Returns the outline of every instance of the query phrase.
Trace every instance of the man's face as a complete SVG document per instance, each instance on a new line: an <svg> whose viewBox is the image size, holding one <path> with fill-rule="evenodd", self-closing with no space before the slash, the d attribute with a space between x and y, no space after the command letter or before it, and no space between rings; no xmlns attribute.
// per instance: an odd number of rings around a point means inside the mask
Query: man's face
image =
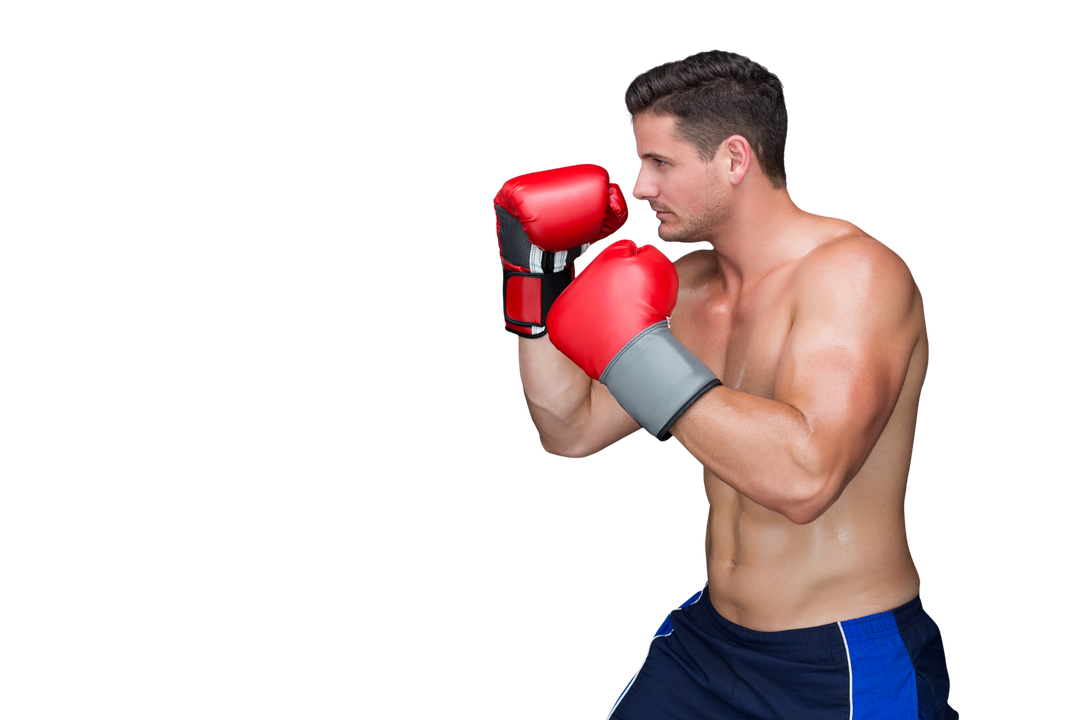
<svg viewBox="0 0 1080 720"><path fill-rule="evenodd" d="M658 232L660 239L671 242L690 242L709 241L715 238L719 228L730 214L730 207L725 201L723 185L713 161L703 162L692 144L677 137L674 116L643 113L635 118L633 126L641 167L633 192L634 197L648 201L660 221Z"/></svg>

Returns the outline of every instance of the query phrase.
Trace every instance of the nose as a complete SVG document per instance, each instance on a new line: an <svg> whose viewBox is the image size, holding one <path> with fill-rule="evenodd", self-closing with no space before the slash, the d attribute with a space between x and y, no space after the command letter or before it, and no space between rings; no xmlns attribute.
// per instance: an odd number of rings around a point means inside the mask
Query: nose
<svg viewBox="0 0 1080 720"><path fill-rule="evenodd" d="M643 164L637 177L633 191L633 195L636 199L643 200L657 197L657 189L655 184L650 177L648 177L647 167Z"/></svg>

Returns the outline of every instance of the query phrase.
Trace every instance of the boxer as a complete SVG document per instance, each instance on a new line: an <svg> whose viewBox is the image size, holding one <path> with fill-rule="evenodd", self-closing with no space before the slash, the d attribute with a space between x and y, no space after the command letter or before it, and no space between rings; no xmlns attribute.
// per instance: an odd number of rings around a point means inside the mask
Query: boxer
<svg viewBox="0 0 1080 720"><path fill-rule="evenodd" d="M606 173L579 195L553 170L535 192L511 181L495 201L505 273L539 285L531 300L504 300L507 327L519 335L520 368L529 410L546 451L574 458L594 453L642 427L662 441L674 436L702 465L710 508L706 536L707 585L667 617L651 644L644 664L620 696L609 717L630 720L660 718L899 718L943 720L959 717L948 704L949 682L939 630L919 602L919 577L907 546L903 507L918 404L929 356L921 295L906 265L896 254L849 222L806 213L793 203L786 188L784 159L787 119L780 80L756 62L732 53L712 51L656 67L633 80L626 94L641 165L633 195L655 211L662 241L710 244L672 265L657 249L623 240L613 243L571 283L544 277L566 270L556 260L538 272L506 258L511 225L529 238L530 256L575 252L618 228L616 211L602 201ZM537 207L574 231L550 230L509 205ZM543 282L559 290L544 296Z"/></svg>

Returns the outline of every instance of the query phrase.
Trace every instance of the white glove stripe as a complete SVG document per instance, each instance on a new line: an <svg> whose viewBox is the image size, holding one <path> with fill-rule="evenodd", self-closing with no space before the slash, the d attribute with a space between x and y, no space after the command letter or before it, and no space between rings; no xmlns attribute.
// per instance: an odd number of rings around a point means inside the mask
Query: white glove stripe
<svg viewBox="0 0 1080 720"><path fill-rule="evenodd" d="M535 245L529 245L529 272L543 272L543 268L540 267L540 260L543 256L543 250Z"/></svg>
<svg viewBox="0 0 1080 720"><path fill-rule="evenodd" d="M530 249L529 268L531 273L543 273L542 260L545 251L533 244ZM558 251L553 254L553 272L560 272L567 268L568 262L568 251ZM591 243L586 243L579 247L579 256L587 250Z"/></svg>

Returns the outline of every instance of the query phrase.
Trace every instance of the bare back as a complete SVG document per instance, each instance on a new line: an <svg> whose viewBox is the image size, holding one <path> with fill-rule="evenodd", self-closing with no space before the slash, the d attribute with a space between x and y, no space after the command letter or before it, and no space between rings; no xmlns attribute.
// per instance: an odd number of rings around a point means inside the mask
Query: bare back
<svg viewBox="0 0 1080 720"><path fill-rule="evenodd" d="M917 595L920 581L907 547L903 505L914 435L918 400L927 367L927 345L921 300L900 259L849 223L809 215L807 254L770 272L751 286L735 287L725 279L713 251L697 251L676 263L680 279L679 300L671 320L672 332L716 373L727 388L775 401L782 363L790 361L789 338L805 295L808 277L821 269L814 258L826 252L845 263L845 252L857 263L864 254L887 254L898 262L915 298L910 338L889 351L906 354L906 371L892 412L860 468L825 512L808 524L798 524L742 495L706 466L703 477L710 506L706 542L710 598L720 614L746 627L768 631L815 626L895 608Z"/></svg>

